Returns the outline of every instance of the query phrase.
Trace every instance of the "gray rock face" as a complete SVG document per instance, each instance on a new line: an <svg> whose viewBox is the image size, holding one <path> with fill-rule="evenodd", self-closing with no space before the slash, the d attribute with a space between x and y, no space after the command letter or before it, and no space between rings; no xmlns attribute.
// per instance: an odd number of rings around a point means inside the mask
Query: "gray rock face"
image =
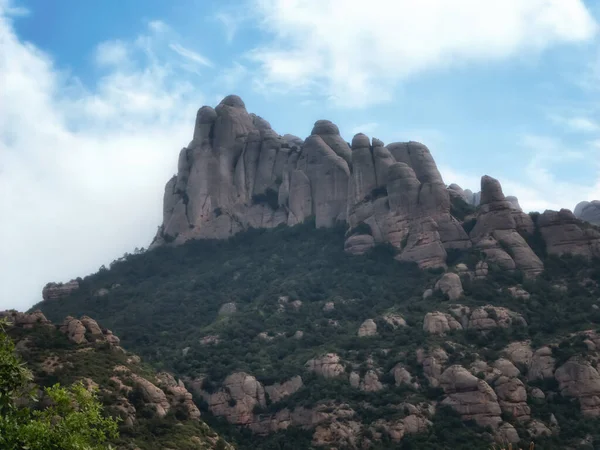
<svg viewBox="0 0 600 450"><path fill-rule="evenodd" d="M546 211L538 217L537 224L546 243L547 253L555 255L571 254L589 258L600 256L600 232L588 226L588 228L568 210L563 209L558 212L554 211Z"/></svg>
<svg viewBox="0 0 600 450"><path fill-rule="evenodd" d="M306 140L290 135L278 135L266 120L247 111L244 103L237 95L226 96L215 108L204 106L198 110L192 141L179 152L177 174L166 183L163 204L163 222L151 246L182 243L189 239L202 238L224 239L248 228L273 228L283 224L292 226L313 217L317 227L331 227L341 222L349 225L345 251L359 256L381 242L393 245L399 261L413 262L422 268L446 268L447 251L477 246L486 256L485 264L492 263L506 270L520 269L528 276L535 276L543 270L542 263L522 237L535 232L532 218L522 212L516 197L505 197L497 180L486 176L482 178L481 193L474 193L455 184L446 187L429 149L425 145L412 141L387 144L359 132L349 144L343 139L337 126L328 120L318 120ZM600 255L600 233L566 223L562 213L559 218L542 216L540 220L550 241L549 252L559 253L575 249L577 254ZM454 197L478 206L476 222L468 236L462 225L451 213L451 201ZM71 285L58 288L54 285L45 290L44 299L70 293ZM586 205L576 208L582 214L596 204ZM555 229L567 232L566 237Z"/></svg>
<svg viewBox="0 0 600 450"><path fill-rule="evenodd" d="M177 173L165 186L163 223L152 246L172 243L179 244L194 238L226 238L249 227L274 227L281 224L294 225L313 216L318 227L329 227L344 221L352 227L365 222L371 229L371 234L349 235L346 249L349 253L362 254L378 242L389 242L397 248L400 260L417 262L421 267L445 267L446 248L467 248L471 244L459 222L450 215L449 195L428 148L417 142L395 143L385 147L380 140L357 133L350 147L341 136L338 127L328 120L316 121L310 136L304 141L289 135L281 136L274 132L267 121L246 111L245 103L237 96L229 95L215 109L205 105L198 111L192 142L180 152Z"/></svg>
<svg viewBox="0 0 600 450"><path fill-rule="evenodd" d="M471 239L476 247L482 250L487 257L487 261L496 264L506 270L520 269L525 275L534 276L540 273L543 269L543 264L520 234L532 233L534 227L531 218L527 215L513 208L505 198L498 180L488 176L483 176L481 182L481 203L477 212L477 221L470 234Z"/></svg>
<svg viewBox="0 0 600 450"><path fill-rule="evenodd" d="M502 421L500 417L501 411L497 396L493 389L483 380L478 379L463 367L458 365L453 365L444 371L440 379L440 385L448 396L440 403L443 405L448 405L457 411L464 420L473 420L482 426L490 426L495 429L499 426Z"/></svg>
<svg viewBox="0 0 600 450"><path fill-rule="evenodd" d="M55 300L69 296L73 292L79 289L79 284L77 280L72 280L66 283L47 283L42 290L42 294L43 300L48 301Z"/></svg>
<svg viewBox="0 0 600 450"><path fill-rule="evenodd" d="M586 201L582 201L576 205L573 211L574 216L579 219L585 221L589 222L595 225L600 225L600 200L595 200L590 202Z"/></svg>
<svg viewBox="0 0 600 450"><path fill-rule="evenodd" d="M600 375L596 369L588 362L572 358L556 370L555 377L558 382L562 395L567 396L578 397L582 414L594 417L600 416Z"/></svg>

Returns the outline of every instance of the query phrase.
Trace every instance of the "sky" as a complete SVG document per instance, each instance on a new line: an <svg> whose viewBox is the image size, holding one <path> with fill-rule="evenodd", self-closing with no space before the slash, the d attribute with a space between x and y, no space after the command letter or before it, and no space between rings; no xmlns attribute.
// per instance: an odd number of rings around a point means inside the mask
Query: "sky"
<svg viewBox="0 0 600 450"><path fill-rule="evenodd" d="M321 0L141 0L90 2L75 0L0 0L0 212L0 235L0 308L26 309L41 300L41 288L49 281L63 282L89 274L136 248L148 247L161 221L164 184L176 171L178 151L191 141L196 110L204 104L215 106L226 94L240 94L249 110L267 119L276 131L306 137L317 119L332 119L348 142L358 131L386 142L417 140L429 146L445 181L478 191L481 175L488 174L500 180L507 195L516 195L525 211L572 208L580 201L600 198L600 2L579 0Z"/></svg>

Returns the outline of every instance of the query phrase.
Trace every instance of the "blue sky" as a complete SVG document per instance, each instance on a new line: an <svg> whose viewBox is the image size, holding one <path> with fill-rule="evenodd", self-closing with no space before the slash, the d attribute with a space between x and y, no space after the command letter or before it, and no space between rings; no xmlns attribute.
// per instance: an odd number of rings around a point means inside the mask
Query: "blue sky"
<svg viewBox="0 0 600 450"><path fill-rule="evenodd" d="M418 140L429 146L446 182L477 190L480 176L487 173L501 180L506 194L517 195L525 210L572 208L580 200L600 199L600 34L600 6L598 2L575 0L420 0L233 0L177 1L141 0L90 2L75 0L0 0L0 206L7 216L0 227L8 242L0 248L0 261L9 268L0 272L0 308L25 308L39 300L46 281L63 281L92 272L134 247L147 247L161 219L163 185L175 171L178 151L191 140L195 111L204 104L216 105L229 92L241 95L249 110L269 120L276 131L306 137L317 119L334 120L348 141L359 130L384 141Z"/></svg>

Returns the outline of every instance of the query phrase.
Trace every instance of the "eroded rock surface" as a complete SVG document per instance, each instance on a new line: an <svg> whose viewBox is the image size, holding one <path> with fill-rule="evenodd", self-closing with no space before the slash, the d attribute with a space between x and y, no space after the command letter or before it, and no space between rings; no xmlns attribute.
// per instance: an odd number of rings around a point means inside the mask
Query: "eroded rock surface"
<svg viewBox="0 0 600 450"><path fill-rule="evenodd" d="M458 412L464 420L475 420L480 426L490 426L496 429L502 421L500 417L501 411L497 396L493 389L483 380L479 379L471 374L468 370L461 366L457 365L453 365L444 371L440 379L440 384L447 396L440 404L450 406Z"/></svg>

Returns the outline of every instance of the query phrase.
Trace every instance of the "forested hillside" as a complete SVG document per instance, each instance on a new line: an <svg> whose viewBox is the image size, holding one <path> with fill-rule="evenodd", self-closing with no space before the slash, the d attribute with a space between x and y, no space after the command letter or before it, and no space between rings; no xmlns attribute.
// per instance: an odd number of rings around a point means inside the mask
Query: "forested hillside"
<svg viewBox="0 0 600 450"><path fill-rule="evenodd" d="M475 269L481 256L473 249L450 252L448 262L459 281L448 289L439 283L443 270L421 270L414 264L395 261L393 250L383 244L362 256L350 256L343 252L344 228L316 229L313 223L243 232L227 240L200 240L126 256L79 282L79 288L67 296L37 304L50 319L88 314L118 333L125 345L155 367L171 370L185 380L207 420L241 448L304 448L335 443L342 449L365 444L385 448L489 448L492 439L534 441L542 448L585 448L584 441L592 448L600 443L600 416L599 335L600 263L575 257L547 257L537 245L546 270L537 278L524 279L519 272L507 272L491 264L485 277Z"/></svg>

